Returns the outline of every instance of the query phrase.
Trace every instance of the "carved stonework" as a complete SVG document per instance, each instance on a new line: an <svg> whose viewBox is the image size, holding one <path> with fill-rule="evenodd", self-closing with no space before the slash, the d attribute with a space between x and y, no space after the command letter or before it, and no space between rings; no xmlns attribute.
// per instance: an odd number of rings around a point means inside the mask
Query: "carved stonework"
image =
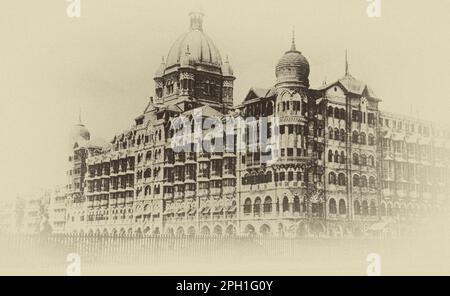
<svg viewBox="0 0 450 296"><path fill-rule="evenodd" d="M233 88L233 82L231 81L224 81L223 83L223 87L226 87Z"/></svg>
<svg viewBox="0 0 450 296"><path fill-rule="evenodd" d="M194 74L185 72L183 72L180 74L180 78L181 80L185 79L189 79L194 80L195 78Z"/></svg>

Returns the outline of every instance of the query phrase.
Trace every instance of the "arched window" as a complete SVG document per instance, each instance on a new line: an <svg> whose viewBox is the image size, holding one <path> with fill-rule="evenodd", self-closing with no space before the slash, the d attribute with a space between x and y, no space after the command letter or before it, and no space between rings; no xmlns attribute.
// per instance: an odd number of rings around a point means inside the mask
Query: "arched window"
<svg viewBox="0 0 450 296"><path fill-rule="evenodd" d="M371 200L370 205L370 214L371 216L375 216L377 215L377 211L376 204L375 200Z"/></svg>
<svg viewBox="0 0 450 296"><path fill-rule="evenodd" d="M373 156L371 154L368 159L368 165L369 165L373 167L375 166L375 161Z"/></svg>
<svg viewBox="0 0 450 296"><path fill-rule="evenodd" d="M362 154L360 157L360 162L362 166L366 166L367 164L367 158L365 154Z"/></svg>
<svg viewBox="0 0 450 296"><path fill-rule="evenodd" d="M334 110L334 117L338 119L340 118L340 112L339 108L335 107Z"/></svg>
<svg viewBox="0 0 450 296"><path fill-rule="evenodd" d="M335 163L339 163L339 152L336 150L334 154L334 161Z"/></svg>
<svg viewBox="0 0 450 296"><path fill-rule="evenodd" d="M146 195L150 195L151 193L151 187L150 186L146 186L144 190L144 194Z"/></svg>
<svg viewBox="0 0 450 296"><path fill-rule="evenodd" d="M346 138L346 133L344 129L341 129L340 134L340 140L343 142L345 142Z"/></svg>
<svg viewBox="0 0 450 296"><path fill-rule="evenodd" d="M283 200L282 204L282 208L283 212L285 212L289 211L289 201L287 197L284 197Z"/></svg>
<svg viewBox="0 0 450 296"><path fill-rule="evenodd" d="M329 202L328 203L328 212L331 214L335 214L337 213L336 200L335 202L334 198L331 198Z"/></svg>
<svg viewBox="0 0 450 296"><path fill-rule="evenodd" d="M333 198L329 200L329 213L331 214L335 214L337 213L337 209L336 202Z"/></svg>
<svg viewBox="0 0 450 296"><path fill-rule="evenodd" d="M381 204L381 207L380 212L381 216L386 216L386 208L385 204Z"/></svg>
<svg viewBox="0 0 450 296"><path fill-rule="evenodd" d="M359 165L359 158L358 154L354 153L353 156L353 164L355 165Z"/></svg>
<svg viewBox="0 0 450 296"><path fill-rule="evenodd" d="M360 215L361 213L361 206L359 201L357 200L355 200L354 203L354 214L356 215Z"/></svg>
<svg viewBox="0 0 450 296"><path fill-rule="evenodd" d="M353 185L354 187L358 187L360 182L360 180L359 175L356 175L356 173L353 177Z"/></svg>
<svg viewBox="0 0 450 296"><path fill-rule="evenodd" d="M375 145L375 140L374 135L370 134L369 133L368 140L368 144L371 145Z"/></svg>
<svg viewBox="0 0 450 296"><path fill-rule="evenodd" d="M359 142L359 135L357 131L354 131L352 134L352 142L356 144L360 143Z"/></svg>
<svg viewBox="0 0 450 296"><path fill-rule="evenodd" d="M152 156L152 152L150 150L146 152L146 161L150 161Z"/></svg>
<svg viewBox="0 0 450 296"><path fill-rule="evenodd" d="M329 106L328 109L327 114L329 117L333 117L333 107Z"/></svg>
<svg viewBox="0 0 450 296"><path fill-rule="evenodd" d="M340 199L339 202L339 214L341 215L345 215L346 213L346 204L344 199Z"/></svg>
<svg viewBox="0 0 450 296"><path fill-rule="evenodd" d="M293 207L294 207L293 211L296 212L300 212L300 200L297 196L295 197L294 198L294 202Z"/></svg>
<svg viewBox="0 0 450 296"><path fill-rule="evenodd" d="M369 214L369 206L367 200L364 200L362 203L362 215L364 216L368 216Z"/></svg>
<svg viewBox="0 0 450 296"><path fill-rule="evenodd" d="M360 144L361 144L365 145L366 143L366 136L364 132L362 132L359 137L360 138L359 140Z"/></svg>
<svg viewBox="0 0 450 296"><path fill-rule="evenodd" d="M338 128L335 128L334 133L334 139L337 141L339 141L340 137L340 132Z"/></svg>
<svg viewBox="0 0 450 296"><path fill-rule="evenodd" d="M345 164L346 162L345 154L344 151L341 151L340 160L341 164Z"/></svg>
<svg viewBox="0 0 450 296"><path fill-rule="evenodd" d="M345 120L346 118L346 113L345 109L340 109L341 117L341 119Z"/></svg>
<svg viewBox="0 0 450 296"><path fill-rule="evenodd" d="M256 215L260 215L261 211L261 199L262 198L258 197L255 199L254 206L254 214Z"/></svg>
<svg viewBox="0 0 450 296"><path fill-rule="evenodd" d="M244 214L248 214L251 213L252 206L251 199L249 198L247 198L244 203Z"/></svg>
<svg viewBox="0 0 450 296"><path fill-rule="evenodd" d="M329 150L328 153L328 161L331 162L333 161L333 154L332 150Z"/></svg>
<svg viewBox="0 0 450 296"><path fill-rule="evenodd" d="M338 178L338 185L343 186L347 185L346 184L346 177L344 173L339 173Z"/></svg>
<svg viewBox="0 0 450 296"><path fill-rule="evenodd" d="M334 184L335 186L336 182L336 174L334 172L330 172L329 175L329 184Z"/></svg>
<svg viewBox="0 0 450 296"><path fill-rule="evenodd" d="M375 177L371 176L370 178L369 176L369 186L370 188L374 188L376 187L375 182Z"/></svg>
<svg viewBox="0 0 450 296"><path fill-rule="evenodd" d="M362 177L361 175L360 182L360 187L362 187L366 188L367 186L367 177L363 175Z"/></svg>
<svg viewBox="0 0 450 296"><path fill-rule="evenodd" d="M264 201L264 213L268 213L272 212L272 201L271 197L267 196Z"/></svg>
<svg viewBox="0 0 450 296"><path fill-rule="evenodd" d="M388 204L386 213L388 217L389 216L392 216L393 212L392 214L392 208L391 204Z"/></svg>
<svg viewBox="0 0 450 296"><path fill-rule="evenodd" d="M152 173L151 169L146 169L144 172L144 178L150 178L152 174Z"/></svg>
<svg viewBox="0 0 450 296"><path fill-rule="evenodd" d="M333 139L333 128L331 127L328 128L329 139Z"/></svg>

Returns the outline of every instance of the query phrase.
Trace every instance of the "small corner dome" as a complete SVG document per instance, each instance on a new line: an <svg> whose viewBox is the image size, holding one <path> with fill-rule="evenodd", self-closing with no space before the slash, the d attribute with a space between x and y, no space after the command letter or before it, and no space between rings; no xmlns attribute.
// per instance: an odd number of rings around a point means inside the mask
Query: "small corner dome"
<svg viewBox="0 0 450 296"><path fill-rule="evenodd" d="M79 123L75 125L71 132L71 140L74 142L81 140L89 141L90 139L90 134L88 130L82 123Z"/></svg>
<svg viewBox="0 0 450 296"><path fill-rule="evenodd" d="M163 77L166 67L166 64L164 60L164 58L163 56L162 61L160 65L155 73L155 78L159 78Z"/></svg>
<svg viewBox="0 0 450 296"><path fill-rule="evenodd" d="M287 82L299 82L303 85L307 87L309 86L309 82L310 66L308 60L304 57L300 51L296 50L295 44L293 39L292 45L290 50L288 51L281 57L276 66L276 75L278 83Z"/></svg>
<svg viewBox="0 0 450 296"><path fill-rule="evenodd" d="M228 56L222 66L222 75L225 76L234 76L234 72L232 67L231 66L229 62L228 58Z"/></svg>

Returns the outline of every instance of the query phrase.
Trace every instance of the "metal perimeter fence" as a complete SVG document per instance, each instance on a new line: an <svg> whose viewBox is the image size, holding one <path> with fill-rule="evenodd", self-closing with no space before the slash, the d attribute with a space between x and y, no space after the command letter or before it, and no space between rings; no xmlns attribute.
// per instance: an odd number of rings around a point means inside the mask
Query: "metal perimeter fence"
<svg viewBox="0 0 450 296"><path fill-rule="evenodd" d="M85 264L100 265L105 264L162 265L167 263L188 264L193 261L207 263L220 258L225 261L230 260L237 262L244 260L265 260L271 258L292 260L299 257L305 260L332 260L337 253L341 258L354 256L359 253L366 254L368 250L378 249L384 245L385 241L374 239L334 239L328 238L320 239L304 238L236 236L230 237L200 236L185 236L179 237L160 235L136 237L105 236L59 234L46 235L0 234L0 263L3 268L26 266L58 266L66 264L67 255L73 253L79 254Z"/></svg>

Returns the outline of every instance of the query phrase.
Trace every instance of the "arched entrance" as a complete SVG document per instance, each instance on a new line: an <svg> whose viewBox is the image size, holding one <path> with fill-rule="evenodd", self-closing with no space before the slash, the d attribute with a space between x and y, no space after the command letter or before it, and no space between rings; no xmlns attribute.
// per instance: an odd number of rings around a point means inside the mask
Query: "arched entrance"
<svg viewBox="0 0 450 296"><path fill-rule="evenodd" d="M215 236L222 236L222 227L220 225L216 225L214 228L214 231L213 232Z"/></svg>
<svg viewBox="0 0 450 296"><path fill-rule="evenodd" d="M260 234L264 236L266 236L270 235L270 230L271 232L270 226L266 225L268 224L263 224L260 228Z"/></svg>

